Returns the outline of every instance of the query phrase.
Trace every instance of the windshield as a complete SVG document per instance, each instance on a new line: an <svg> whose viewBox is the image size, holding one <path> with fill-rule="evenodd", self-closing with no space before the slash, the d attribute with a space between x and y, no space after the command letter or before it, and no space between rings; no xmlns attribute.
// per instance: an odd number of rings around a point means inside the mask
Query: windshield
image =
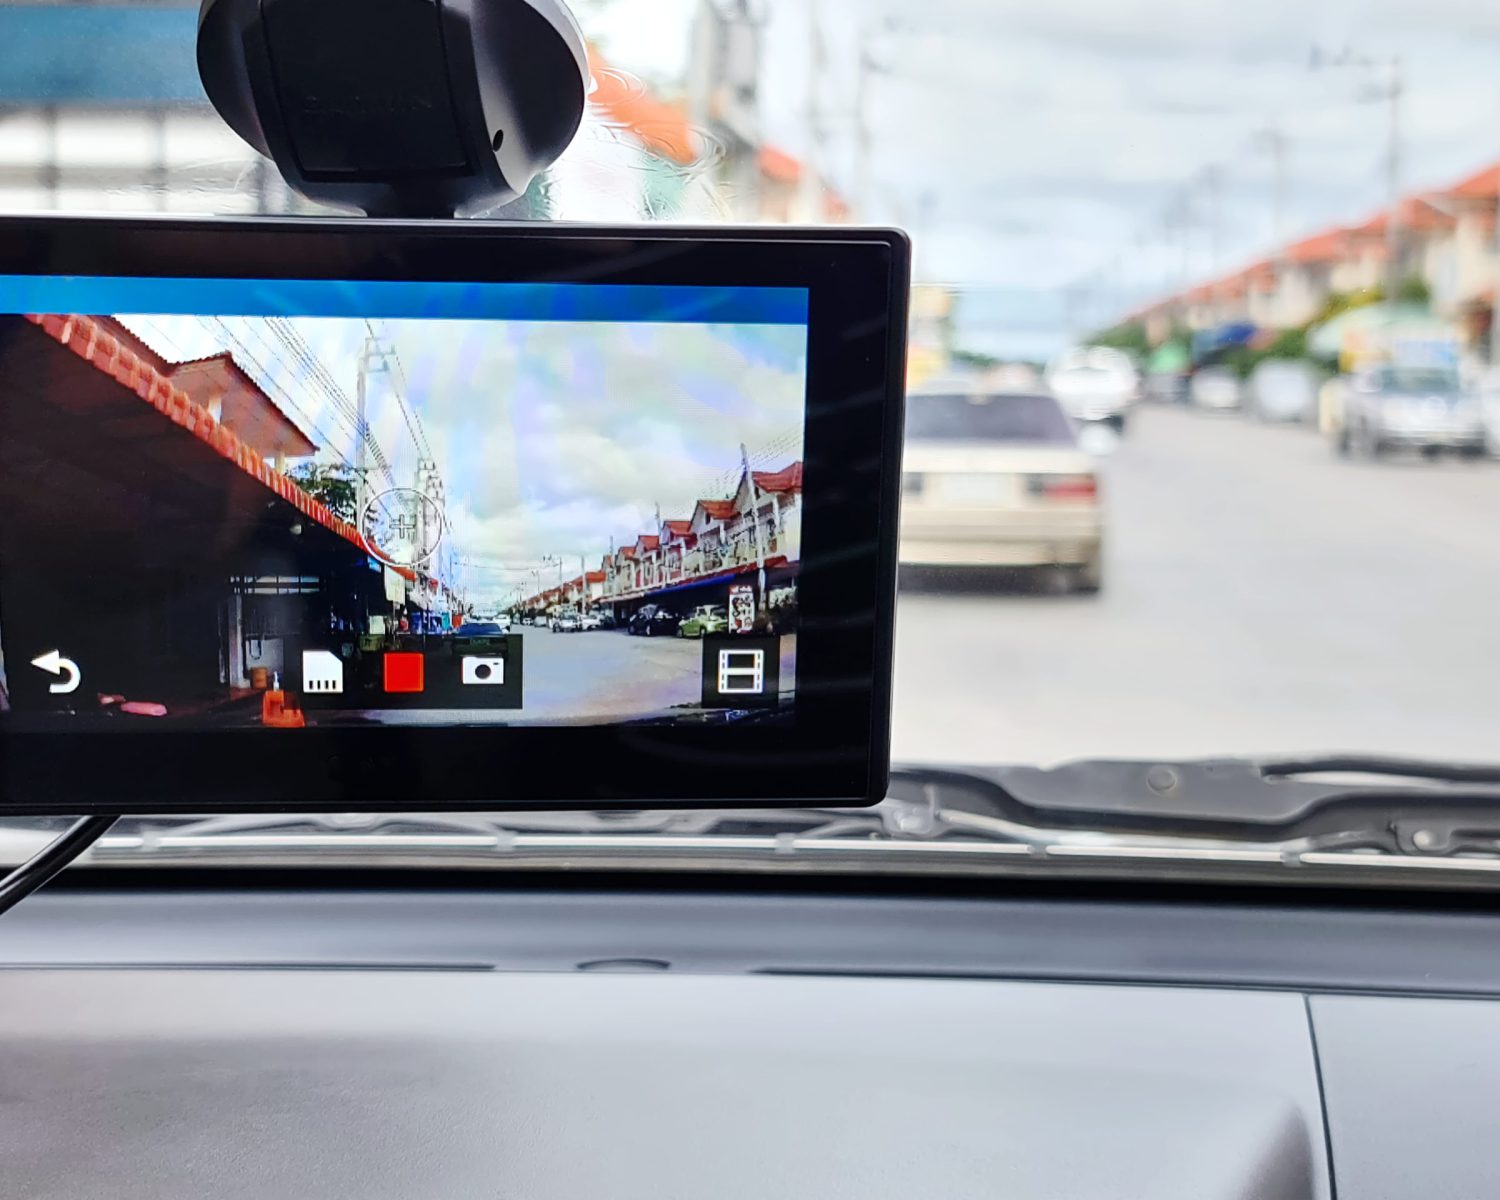
<svg viewBox="0 0 1500 1200"><path fill-rule="evenodd" d="M916 393L908 399L906 433L908 440L941 440L1051 443L1069 445L1074 441L1074 430L1055 399L1046 395L1006 394L950 394L932 395Z"/></svg>
<svg viewBox="0 0 1500 1200"><path fill-rule="evenodd" d="M957 460L907 468L895 650L894 760L909 764L1050 766L1075 760L1297 757L1344 751L1471 761L1500 760L1500 620L1500 341L1493 316L1500 283L1500 95L1493 9L1475 0L1443 4L1210 4L1190 14L1156 0L967 3L948 0L573 0L592 58L591 102L576 141L501 218L556 221L900 225L914 240L907 436L993 451L996 442L1068 448L1071 461L1001 469ZM196 3L0 3L0 211L319 214L218 119L196 80ZM660 474L619 503L631 542L567 540L568 512L510 589L484 594L461 633L525 636L557 656L689 657L727 618L684 599L604 614L576 638L559 635L593 605L596 570L633 572L677 536L685 554L708 555L742 467L800 497L795 431L768 422L756 444L739 447L707 405L696 425L670 428L685 444L723 440L711 487L687 493ZM1374 370L1384 389L1430 392L1462 383L1474 404L1361 404L1359 379ZM582 420L570 445L605 481L652 469L654 447L602 460ZM372 430L393 464L421 459L394 408ZM245 610L269 638L295 596L245 595ZM796 591L775 574L766 584L771 623L795 619ZM350 464L318 460L307 480L334 498ZM1283 366L1308 386L1255 386L1258 368ZM489 470L511 460L509 444L470 448ZM418 611L386 636L436 636ZM176 360L209 354L189 332ZM698 495L711 508L684 532Z"/></svg>
<svg viewBox="0 0 1500 1200"><path fill-rule="evenodd" d="M1377 383L1381 390L1405 392L1426 391L1452 391L1460 385L1456 373L1443 371L1388 368L1379 373Z"/></svg>

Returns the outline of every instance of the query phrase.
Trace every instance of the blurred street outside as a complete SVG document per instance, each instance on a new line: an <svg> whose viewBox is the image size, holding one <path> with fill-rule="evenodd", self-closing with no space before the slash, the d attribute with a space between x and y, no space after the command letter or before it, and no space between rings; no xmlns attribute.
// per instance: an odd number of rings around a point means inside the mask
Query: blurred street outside
<svg viewBox="0 0 1500 1200"><path fill-rule="evenodd" d="M1304 427L1255 425L1237 416L1144 405L1117 450L1100 464L1106 524L1106 587L1099 597L1048 594L1035 580L976 572L904 574L898 613L893 756L900 761L1051 763L1078 757L1255 755L1354 749L1473 759L1493 757L1500 678L1500 528L1500 467L1493 462L1397 456L1377 463L1337 459L1324 439Z"/></svg>

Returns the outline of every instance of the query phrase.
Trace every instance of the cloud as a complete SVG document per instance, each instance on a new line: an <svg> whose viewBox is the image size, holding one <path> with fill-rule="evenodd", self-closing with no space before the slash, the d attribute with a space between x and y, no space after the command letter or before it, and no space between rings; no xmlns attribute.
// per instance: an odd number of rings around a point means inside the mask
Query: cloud
<svg viewBox="0 0 1500 1200"><path fill-rule="evenodd" d="M419 416L447 489L454 553L471 560L466 581L474 587L500 578L521 587L542 560L560 555L570 576L578 572L580 555L593 570L607 549L655 529L655 515L687 517L699 496L722 493L724 475L737 471L742 443L753 457L774 448L784 462L800 457L804 415L806 334L800 326L771 326L539 322L491 323L391 321L378 327L402 361L410 405Z"/></svg>
<svg viewBox="0 0 1500 1200"><path fill-rule="evenodd" d="M372 360L363 381L367 420L399 486L413 486L423 454L429 451L444 482L449 520L447 553L467 561L467 577L474 585L503 578L518 586L548 556L561 556L573 576L581 554L593 569L607 549L654 530L657 506L665 517L688 517L698 497L725 494L738 470L742 444L756 465L779 467L800 457L805 403L806 330L799 326L578 322L362 321L337 318L293 318L289 323L317 370L302 362L256 318L230 318L220 322L169 316L132 318L129 323L170 358L183 359L231 349L279 401L327 431L319 457L332 462L353 459L352 421L340 409L353 406L360 390L360 358L372 336L390 353ZM372 473L372 488L386 483Z"/></svg>
<svg viewBox="0 0 1500 1200"><path fill-rule="evenodd" d="M1322 0L1211 1L1186 8L1177 0L1056 0L925 0L921 5L870 0L820 0L826 60L817 74L823 138L815 148L809 136L808 5L800 0L769 0L760 104L767 137L794 154L811 155L847 192L855 183L857 66L862 41L883 67L867 83L872 185L866 216L906 224L916 239L919 277L962 285L1030 286L1040 306L1065 286L1123 256L1133 303L1163 289L1164 258L1183 266L1181 249L1163 250L1162 214L1210 163L1223 167L1220 270L1262 254L1272 246L1270 160L1254 135L1274 122L1289 136L1284 229L1289 237L1364 217L1384 202L1385 111L1360 97L1400 52L1407 84L1403 105L1403 179L1411 190L1444 183L1493 159L1500 106L1492 79L1500 36L1500 13L1477 0ZM1313 46L1354 49L1378 66L1311 70ZM1208 276L1206 216L1201 210L1191 274Z"/></svg>

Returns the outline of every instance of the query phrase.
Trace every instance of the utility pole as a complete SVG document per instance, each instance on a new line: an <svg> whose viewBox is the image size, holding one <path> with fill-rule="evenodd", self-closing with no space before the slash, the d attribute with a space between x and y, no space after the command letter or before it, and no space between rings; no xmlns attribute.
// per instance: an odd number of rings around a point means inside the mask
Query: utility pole
<svg viewBox="0 0 1500 1200"><path fill-rule="evenodd" d="M1490 307L1490 322L1488 332L1488 362L1491 367L1500 366L1500 323L1496 319L1500 309L1500 274L1494 281ZM1500 172L1496 174L1496 200L1494 217L1493 248L1497 272L1500 272Z"/></svg>
<svg viewBox="0 0 1500 1200"><path fill-rule="evenodd" d="M564 582L565 562L564 558L561 554L544 556L541 561L547 565L556 565L558 574L558 589L560 602L565 599L565 586Z"/></svg>
<svg viewBox="0 0 1500 1200"><path fill-rule="evenodd" d="M1279 303L1279 298L1285 266L1284 251L1286 243L1286 164L1288 145L1288 137L1278 125L1273 124L1255 134L1255 144L1269 153L1271 160L1271 234L1275 252L1271 262L1272 280L1272 296L1271 315L1274 321Z"/></svg>
<svg viewBox="0 0 1500 1200"><path fill-rule="evenodd" d="M764 600L766 588L765 565L765 554L759 517L759 500L758 489L750 466L746 444L740 443L742 468L748 487L750 502L750 513L757 564L757 612Z"/></svg>
<svg viewBox="0 0 1500 1200"><path fill-rule="evenodd" d="M1216 277L1222 268L1222 243L1223 239L1222 216L1222 198L1223 168L1217 165L1211 165L1203 169L1201 177L1207 199L1209 247L1209 274Z"/></svg>
<svg viewBox="0 0 1500 1200"><path fill-rule="evenodd" d="M1178 271L1175 283L1179 290L1185 289L1192 281L1193 275L1191 228L1194 215L1191 188L1185 188L1169 202L1163 218L1163 223L1168 252L1163 261L1170 261L1170 245L1175 234L1177 249L1180 256ZM1168 288L1174 284L1168 267Z"/></svg>
<svg viewBox="0 0 1500 1200"><path fill-rule="evenodd" d="M1388 139L1387 162L1388 218L1386 228L1387 271L1386 276L1386 300L1394 303L1400 283L1402 240L1400 205L1401 175L1400 139L1401 135L1400 108L1404 85L1401 58L1396 54L1390 59L1388 90Z"/></svg>
<svg viewBox="0 0 1500 1200"><path fill-rule="evenodd" d="M858 52L855 98L855 197L858 220L870 221L871 193L870 175L871 143L870 116L868 111L869 99L869 76L876 68L869 45L869 29L864 29L861 34Z"/></svg>
<svg viewBox="0 0 1500 1200"><path fill-rule="evenodd" d="M1384 65L1388 75L1385 85L1364 89L1361 99L1386 102L1387 108L1387 128L1386 173L1387 207L1385 230L1386 259L1384 277L1385 299L1392 302L1400 283L1401 259L1404 232L1401 222L1401 105L1405 87L1402 58L1398 53L1385 60L1355 53L1347 49L1334 56L1326 56L1314 46L1310 64L1313 69L1354 66L1369 70Z"/></svg>
<svg viewBox="0 0 1500 1200"><path fill-rule="evenodd" d="M820 173L824 135L820 101L820 86L827 69L826 47L823 36L819 0L807 0L808 36L807 115L808 148L804 158L800 180L801 223L816 223L822 216L822 182Z"/></svg>
<svg viewBox="0 0 1500 1200"><path fill-rule="evenodd" d="M366 484L367 375L374 346L374 339L372 335L365 340L360 355L357 374L356 417L354 460L357 493L356 516L356 525L362 536L366 502Z"/></svg>
<svg viewBox="0 0 1500 1200"><path fill-rule="evenodd" d="M1266 150L1270 156L1272 172L1271 193L1271 233L1274 244L1280 247L1286 236L1286 161L1288 145L1287 135L1276 125L1271 125L1255 134L1255 142L1258 147Z"/></svg>

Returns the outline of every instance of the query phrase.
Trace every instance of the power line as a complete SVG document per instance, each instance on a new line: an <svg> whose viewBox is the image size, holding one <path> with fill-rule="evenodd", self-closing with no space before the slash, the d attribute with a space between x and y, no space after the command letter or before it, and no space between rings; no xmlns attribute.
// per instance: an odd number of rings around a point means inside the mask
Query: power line
<svg viewBox="0 0 1500 1200"><path fill-rule="evenodd" d="M272 331L322 389L325 396L336 411L342 414L357 442L363 442L367 452L391 487L397 483L390 463L374 437L367 421L362 422L357 410L320 358L313 354L295 327L286 319L272 317L267 322Z"/></svg>
<svg viewBox="0 0 1500 1200"><path fill-rule="evenodd" d="M764 469L773 465L779 469L788 465L785 458L794 453L801 454L803 436L801 428L797 426L763 444L748 457L752 470ZM700 491L702 498L715 498L729 492L738 485L742 470L741 464L736 463L733 467L711 478Z"/></svg>
<svg viewBox="0 0 1500 1200"><path fill-rule="evenodd" d="M279 397L279 407L292 410L288 415L297 418L294 423L302 426L304 433L311 431L327 446L336 442L311 416L303 407L281 389L272 387L270 375L260 361L241 340L232 334L220 319L198 315L196 319L199 325L213 340L215 346L222 346L226 340L232 344L222 348L244 360L241 365L259 377L258 383L268 394L274 391L282 393ZM152 321L137 317L134 322L141 327L150 329L153 339L180 361L186 361L199 356L189 351Z"/></svg>
<svg viewBox="0 0 1500 1200"><path fill-rule="evenodd" d="M402 384L405 378L396 349L391 341L376 334L372 322L366 319L365 324L369 339L378 347L386 369L391 377L392 390L410 436L419 456L423 461L432 465L432 470L436 471L436 463L418 416L407 400L404 387L397 383L396 374L400 374Z"/></svg>

